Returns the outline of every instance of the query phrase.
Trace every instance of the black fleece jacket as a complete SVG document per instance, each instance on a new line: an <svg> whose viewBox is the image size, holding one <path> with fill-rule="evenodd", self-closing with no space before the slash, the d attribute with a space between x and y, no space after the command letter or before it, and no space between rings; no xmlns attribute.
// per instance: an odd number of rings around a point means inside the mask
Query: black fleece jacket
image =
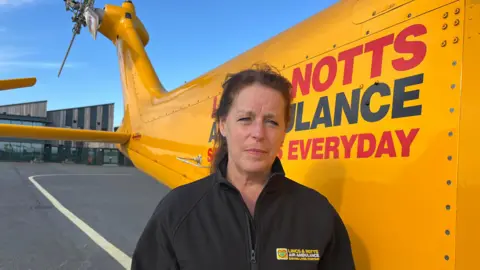
<svg viewBox="0 0 480 270"><path fill-rule="evenodd" d="M350 270L355 269L349 237L346 228L337 212L323 195L314 190L287 178L284 173L280 160L276 159L272 167L272 173L269 180L257 201L253 218L248 210L239 192L225 177L227 159L224 159L217 168L217 172L197 181L174 189L161 200L147 224L138 242L132 258L131 270L245 270L249 269L258 270Z"/></svg>

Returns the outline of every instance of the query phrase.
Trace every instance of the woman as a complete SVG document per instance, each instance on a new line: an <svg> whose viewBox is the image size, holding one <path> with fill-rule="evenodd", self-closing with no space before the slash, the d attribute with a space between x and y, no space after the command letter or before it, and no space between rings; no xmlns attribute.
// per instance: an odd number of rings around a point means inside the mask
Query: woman
<svg viewBox="0 0 480 270"><path fill-rule="evenodd" d="M285 137L290 117L291 83L268 67L244 70L229 77L223 85L224 90L216 115L218 129L216 142L218 147L210 176L174 189L160 202L139 240L132 259L132 270L157 269L233 270L248 269L271 269L275 270L292 269L323 269L348 270L355 269L348 234L340 217L325 197L315 191L287 178L277 155Z"/></svg>

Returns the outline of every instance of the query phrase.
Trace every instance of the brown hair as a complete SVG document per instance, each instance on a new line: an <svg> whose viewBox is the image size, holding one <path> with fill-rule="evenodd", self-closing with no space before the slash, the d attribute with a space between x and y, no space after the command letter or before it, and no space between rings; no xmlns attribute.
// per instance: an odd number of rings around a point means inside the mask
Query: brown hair
<svg viewBox="0 0 480 270"><path fill-rule="evenodd" d="M255 83L258 83L271 88L279 92L285 100L285 123L287 129L290 118L290 109L292 85L290 81L280 74L280 72L273 67L267 64L255 64L252 68L243 70L237 73L227 75L225 80L222 85L223 89L223 93L219 103L219 107L215 112L216 127L215 150L215 154L212 163L211 171L214 172L222 159L228 152L227 142L220 132L220 120L226 117L230 110L232 104L239 91L244 88Z"/></svg>

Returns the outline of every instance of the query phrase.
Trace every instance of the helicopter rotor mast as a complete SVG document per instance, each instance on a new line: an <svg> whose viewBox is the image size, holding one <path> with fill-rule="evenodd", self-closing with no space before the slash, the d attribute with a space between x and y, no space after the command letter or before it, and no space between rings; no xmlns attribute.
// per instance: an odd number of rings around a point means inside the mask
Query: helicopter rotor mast
<svg viewBox="0 0 480 270"><path fill-rule="evenodd" d="M100 24L100 15L95 11L94 4L95 0L81 0L81 2L73 0L64 0L65 4L66 10L75 14L72 17L72 22L74 22L74 25L72 29L73 35L68 48L61 65L58 74L58 78L60 76L69 54L76 37L81 32L81 28L88 26L89 30L95 40L96 38L96 34Z"/></svg>

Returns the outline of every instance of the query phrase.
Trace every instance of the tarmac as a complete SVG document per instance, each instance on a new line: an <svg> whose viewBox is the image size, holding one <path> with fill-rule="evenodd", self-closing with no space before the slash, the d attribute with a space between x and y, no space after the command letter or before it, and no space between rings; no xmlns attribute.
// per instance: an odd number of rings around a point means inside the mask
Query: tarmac
<svg viewBox="0 0 480 270"><path fill-rule="evenodd" d="M93 166L70 164L42 163L37 164L5 162L0 162L0 270L94 269L111 270L129 269L130 260L139 237L158 202L170 191L167 187L147 175L132 167Z"/></svg>

